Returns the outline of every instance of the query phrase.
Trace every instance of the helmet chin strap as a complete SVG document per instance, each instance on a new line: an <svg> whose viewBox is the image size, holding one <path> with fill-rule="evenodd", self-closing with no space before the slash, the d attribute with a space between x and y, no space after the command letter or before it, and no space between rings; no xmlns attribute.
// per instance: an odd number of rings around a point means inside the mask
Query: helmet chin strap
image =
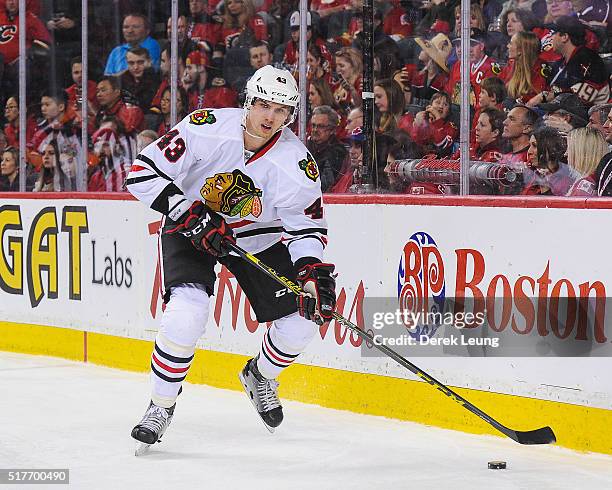
<svg viewBox="0 0 612 490"><path fill-rule="evenodd" d="M261 139L267 139L264 137L258 136L251 133L250 133L246 127L247 126L243 126L244 129L246 133L250 136L254 138Z"/></svg>
<svg viewBox="0 0 612 490"><path fill-rule="evenodd" d="M248 114L246 114L244 118L244 124L242 125L244 129L245 132L250 136L257 139L267 139L264 137L262 137L251 133L247 128L248 124L247 125Z"/></svg>

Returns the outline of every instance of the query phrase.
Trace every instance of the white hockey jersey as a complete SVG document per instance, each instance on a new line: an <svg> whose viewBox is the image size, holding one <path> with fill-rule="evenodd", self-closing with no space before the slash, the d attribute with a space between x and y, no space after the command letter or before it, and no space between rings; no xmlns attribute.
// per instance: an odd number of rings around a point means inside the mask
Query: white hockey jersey
<svg viewBox="0 0 612 490"><path fill-rule="evenodd" d="M323 214L322 197L318 167L302 142L287 128L283 128L264 146L249 157L245 155L242 122L243 109L197 110L190 114L165 135L149 145L137 156L126 181L128 191L155 210L175 220L188 210L193 202L199 200L223 216L236 235L238 245L252 253L263 251L280 240L286 244L294 262L301 257L309 256L321 259L326 242L327 228Z"/></svg>

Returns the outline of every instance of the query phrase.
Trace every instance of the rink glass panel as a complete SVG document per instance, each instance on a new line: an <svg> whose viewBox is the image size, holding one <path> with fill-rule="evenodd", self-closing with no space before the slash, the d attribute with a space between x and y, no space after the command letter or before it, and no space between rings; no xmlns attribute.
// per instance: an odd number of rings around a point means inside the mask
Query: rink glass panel
<svg viewBox="0 0 612 490"><path fill-rule="evenodd" d="M448 45L458 31L455 25L456 12L441 9L432 25L426 29L428 11L403 0L376 3L374 26L382 21L382 32L375 35L374 83L375 101L374 115L375 141L372 168L364 173L357 151L351 151L351 145L361 143L346 127L352 109L360 105L360 74L339 67L337 54L355 49L360 58L362 53L360 2L354 1L331 12L317 4L312 7L310 36L325 46L319 59L311 52L306 72L307 137L312 140L311 116L316 105L330 105L339 116L335 144L344 147L343 157L330 163L322 156L319 165L333 165L336 182L326 192L361 194L367 193L453 195L460 194L459 131L462 107L457 103L461 84L447 85L445 78L452 75L450 65L457 57L455 44ZM272 63L288 69L298 78L299 70L298 53L285 45L292 38L291 15L300 2L253 1L255 14L246 31L235 31L220 24L213 28L214 18L223 21L223 3L197 14L204 23L193 23L193 2L177 1L179 15L188 16L179 20L179 38L188 37L188 42L179 41L179 55L189 65L198 64L196 81L183 61L178 64L178 86L198 85L206 75L205 90L199 94L177 92L176 100L169 100L178 120L189 110L203 105L219 107L240 107L243 101L242 90L264 48L256 46L262 36L267 40ZM44 148L32 148L33 122L41 119L41 95L66 89L74 84L71 61L81 54L82 44L87 48L91 103L97 105L96 84L104 74L109 55L115 47L124 43L123 23L126 15L134 10L146 17L150 35L162 49L169 43L167 25L173 2L148 0L130 5L114 2L87 1L89 34L85 43L81 35L81 2L77 0L55 0L47 2L26 2L26 11L40 21L51 36L51 43L34 42L27 50L27 113L30 120L30 134L27 138L30 187L37 176L30 166L40 167ZM526 181L535 178L530 170L480 155L471 157L469 193L483 195L515 195L524 193ZM105 161L109 153L123 152L128 168L130 149L94 136L101 126L91 115L86 155L79 145L66 144L60 149L62 165L75 173L75 162L89 179L96 166ZM485 9L483 16L488 55L495 56L501 70L507 61L502 21L495 9ZM160 93L154 103L138 101L138 95L124 88L122 97L130 104L141 104L143 121L138 130L149 129L162 134L167 128L160 99L173 99ZM427 128L436 118L432 95L447 92L451 100L442 130ZM2 105L6 105L8 96L18 91L18 71L15 64L4 69ZM70 99L65 112L79 112L83 99L79 89ZM318 96L310 97L311 85L323 86ZM425 76L427 65L438 73L432 79ZM157 87L166 75L155 69ZM470 100L473 104L478 96L471 89ZM107 190L121 190L121 186L107 186ZM311 142L309 147L320 148L321 143ZM198 50L203 56L188 56ZM298 123L291 128L298 133ZM333 136L333 127L326 132ZM74 134L80 139L78 127Z"/></svg>

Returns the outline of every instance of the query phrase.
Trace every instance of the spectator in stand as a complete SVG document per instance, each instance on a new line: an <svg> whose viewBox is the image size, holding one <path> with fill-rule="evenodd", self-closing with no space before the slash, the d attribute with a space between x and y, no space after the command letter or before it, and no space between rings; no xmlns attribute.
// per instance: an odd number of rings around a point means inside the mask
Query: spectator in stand
<svg viewBox="0 0 612 490"><path fill-rule="evenodd" d="M416 65L411 64L407 64L402 68L394 73L392 79L399 85L402 90L404 97L405 107L407 107L413 103L412 84L412 80L415 75L416 69Z"/></svg>
<svg viewBox="0 0 612 490"><path fill-rule="evenodd" d="M139 13L132 13L124 17L122 30L125 43L115 47L111 52L108 58L105 70L105 75L113 75L118 74L128 69L126 56L129 48L142 47L148 50L154 69L159 69L160 61L160 48L158 43L149 35L150 31L149 24L147 17Z"/></svg>
<svg viewBox="0 0 612 490"><path fill-rule="evenodd" d="M65 87L69 82L69 64L71 59L81 53L81 2L78 0L53 0L49 6L52 8L52 17L47 21L46 26L52 36L51 53L56 69L52 72L52 76L57 75L59 78L59 85L52 82L51 86L58 86Z"/></svg>
<svg viewBox="0 0 612 490"><path fill-rule="evenodd" d="M508 45L508 53L509 61L508 66L501 72L500 77L506 84L509 97L523 103L527 103L534 97L543 91L548 89L548 84L544 74L547 73L548 65L539 59L540 49L540 42L537 36L532 32L521 31L513 35Z"/></svg>
<svg viewBox="0 0 612 490"><path fill-rule="evenodd" d="M612 147L612 107L609 112L606 120L603 125L604 135L606 139L606 140Z"/></svg>
<svg viewBox="0 0 612 490"><path fill-rule="evenodd" d="M53 139L44 145L42 156L42 165L36 181L34 185L33 192L50 192L73 191L77 189L76 184L76 167L78 160L62 153L57 140Z"/></svg>
<svg viewBox="0 0 612 490"><path fill-rule="evenodd" d="M39 124L36 132L28 145L32 151L28 155L28 159L34 166L38 170L42 164L42 155L45 148L54 139L59 150L58 154L63 169L72 178L76 178L76 167L81 151L81 145L80 140L75 131L73 123L66 112L67 98L64 91L43 93L41 100L41 111L43 119ZM76 189L76 185L68 189Z"/></svg>
<svg viewBox="0 0 612 490"><path fill-rule="evenodd" d="M109 116L116 117L121 124L126 134L135 137L135 133L143 129L144 116L142 111L138 106L127 103L122 100L120 82L116 77L106 76L101 79L97 85L96 96L99 107L98 111L95 115L96 128L100 128L101 121Z"/></svg>
<svg viewBox="0 0 612 490"><path fill-rule="evenodd" d="M226 86L224 79L218 77L212 80L212 84L209 87L207 70L208 58L199 51L193 51L187 58L185 68L182 79L182 84L187 93L188 99L188 113L197 109L210 108L237 107L237 93L232 89Z"/></svg>
<svg viewBox="0 0 612 490"><path fill-rule="evenodd" d="M332 77L332 89L337 103L345 112L348 107L361 104L362 80L362 73L363 69L361 53L354 48L348 47L339 49L335 54L336 70Z"/></svg>
<svg viewBox="0 0 612 490"><path fill-rule="evenodd" d="M167 87L162 94L161 103L161 112L154 128L158 136L162 136L172 128L170 119L171 111L171 88ZM188 102L187 101L187 93L182 87L178 87L176 108L177 118L177 122L182 120L187 114L186 110Z"/></svg>
<svg viewBox="0 0 612 490"><path fill-rule="evenodd" d="M384 33L383 28L383 16L382 11L378 8L374 8L374 30L373 34L374 54L373 66L375 79L391 78L396 70L401 68L400 51L397 43L389 36ZM365 33L361 30L355 33L352 45L360 53L364 52L365 48Z"/></svg>
<svg viewBox="0 0 612 490"><path fill-rule="evenodd" d="M224 76L233 89L239 94L243 93L247 82L257 69L267 65L272 64L272 55L268 43L264 41L256 41L248 50L249 66L237 66L229 64L229 53L225 60ZM244 48L238 48L238 50L244 50Z"/></svg>
<svg viewBox="0 0 612 490"><path fill-rule="evenodd" d="M559 17L554 24L555 31L552 38L553 49L562 56L562 60L553 64L549 79L549 83L552 88L553 92L574 92L589 105L609 102L610 94L609 77L602 59L595 51L585 47L585 27L576 17ZM550 100L549 93L545 90L530 101L530 105L536 105Z"/></svg>
<svg viewBox="0 0 612 490"><path fill-rule="evenodd" d="M588 112L589 120L587 127L596 129L601 132L604 137L609 144L612 143L612 131L610 127L612 123L612 104L600 104L590 108Z"/></svg>
<svg viewBox="0 0 612 490"><path fill-rule="evenodd" d="M4 94L16 94L18 90L18 83L19 31L19 0L5 0L4 5L0 5L0 97ZM37 16L26 8L25 20L26 26L26 48L30 54L38 50L48 55L51 37L44 24ZM27 72L33 83L38 82L31 71L37 67L33 63L29 63Z"/></svg>
<svg viewBox="0 0 612 490"><path fill-rule="evenodd" d="M0 162L0 192L19 192L19 151L15 148L10 146L4 149ZM26 191L30 191L33 187L35 179L32 175L28 175L26 179Z"/></svg>
<svg viewBox="0 0 612 490"><path fill-rule="evenodd" d="M483 32L486 32L487 29L483 12L481 6L477 3L471 3L470 8L470 28L474 28L478 29ZM454 7L454 16L455 22L453 32L453 37L460 37L461 33L461 6L460 4Z"/></svg>
<svg viewBox="0 0 612 490"><path fill-rule="evenodd" d="M419 7L423 8L426 11L423 17L417 26L415 30L418 33L424 33L434 29L432 28L442 29L436 32L442 32L449 34L454 24L454 7L458 4L457 0L434 0Z"/></svg>
<svg viewBox="0 0 612 490"><path fill-rule="evenodd" d="M325 80L321 79L315 79L310 82L308 92L308 100L310 113L315 108L320 106L327 105L337 110L337 105L332 93L331 89Z"/></svg>
<svg viewBox="0 0 612 490"><path fill-rule="evenodd" d="M10 146L5 148L0 159L0 192L15 192L19 191L19 181L18 177L19 167L19 163L18 150Z"/></svg>
<svg viewBox="0 0 612 490"><path fill-rule="evenodd" d="M490 57L485 52L485 36L483 32L476 28L472 28L470 40L470 60L471 64L470 73L470 105L477 109L477 103L479 99L481 82L486 78L499 75L501 70L497 62ZM451 69L447 87L447 91L451 96L452 103L461 104L461 97L460 90L461 84L460 63L455 63ZM457 58L461 58L460 38L452 40L457 52Z"/></svg>
<svg viewBox="0 0 612 490"><path fill-rule="evenodd" d="M60 189L56 189L54 183L54 175L56 166L59 167L59 152L57 148L56 142L53 140L44 146L42 158L42 165L37 179L32 190L34 192L53 192Z"/></svg>
<svg viewBox="0 0 612 490"><path fill-rule="evenodd" d="M137 135L136 150L139 154L144 148L158 139L158 134L152 130L148 129L144 130Z"/></svg>
<svg viewBox="0 0 612 490"><path fill-rule="evenodd" d="M572 0L546 0L547 10L547 14L544 20L547 23L553 23L559 18L563 16L575 16L574 6L573 5Z"/></svg>
<svg viewBox="0 0 612 490"><path fill-rule="evenodd" d="M189 10L190 14L187 19L186 33L188 38L198 44L199 49L203 49L209 56L218 57L222 57L222 52L214 50L221 41L221 24L214 19L209 13L207 8L209 3L205 0L189 0Z"/></svg>
<svg viewBox="0 0 612 490"><path fill-rule="evenodd" d="M42 11L41 0L25 0L26 11L32 13L38 17L42 17ZM4 6L6 2L6 0L0 0L0 7Z"/></svg>
<svg viewBox="0 0 612 490"><path fill-rule="evenodd" d="M406 114L404 118L400 121L400 129L407 133L418 146L422 154L434 154L438 156L450 155L455 140L459 135L459 131L457 127L450 119L450 96L445 92L440 92L433 95L430 103L424 111L419 111L413 119L412 114Z"/></svg>
<svg viewBox="0 0 612 490"><path fill-rule="evenodd" d="M488 107L481 110L476 126L475 133L475 146L469 157L475 160L490 162L497 162L501 160L502 152L502 144L501 140L504 127L505 113L495 108Z"/></svg>
<svg viewBox="0 0 612 490"><path fill-rule="evenodd" d="M281 45L276 48L275 54L282 50L282 62L289 70L293 72L297 80L299 75L298 70L299 47L300 19L299 11L295 11L291 15L289 23L290 25L291 37L284 46ZM323 64L326 62L331 63L331 55L323 39L316 34L312 27L312 17L310 12L307 12L307 43L309 47L314 45L318 47L321 55L324 59Z"/></svg>
<svg viewBox="0 0 612 490"><path fill-rule="evenodd" d="M312 117L310 121L311 125L311 133L310 138L307 143L307 148L311 153L318 165L321 177L321 187L323 192L326 192L333 187L338 179L341 168L347 154L347 151L342 143L336 138L336 133L340 119L338 113L332 108L328 106L321 106L314 109Z"/></svg>
<svg viewBox="0 0 612 490"><path fill-rule="evenodd" d="M80 56L72 58L70 62L72 79L74 83L66 89L67 99L67 112L71 119L75 117L75 113L80 112L82 101L82 90L83 84L82 61ZM95 107L97 103L96 98L96 90L97 86L96 82L92 80L88 80L87 84L88 92L88 98L89 104Z"/></svg>
<svg viewBox="0 0 612 490"><path fill-rule="evenodd" d="M346 121L345 127L343 129L342 136L340 139L344 141L356 128L363 128L363 111L361 107L355 107L350 110L347 116Z"/></svg>
<svg viewBox="0 0 612 490"><path fill-rule="evenodd" d="M251 67L255 71L264 66L268 65L272 63L272 55L268 43L264 41L256 41L249 49L249 59Z"/></svg>
<svg viewBox="0 0 612 490"><path fill-rule="evenodd" d="M240 47L249 47L257 40L264 41L268 40L267 26L261 15L255 13L255 11L252 0L225 0L224 5L223 23L221 33L221 40L226 50L231 48Z"/></svg>
<svg viewBox="0 0 612 490"><path fill-rule="evenodd" d="M596 169L595 174L595 178L597 186L597 196L602 197L612 197L612 151L603 156Z"/></svg>
<svg viewBox="0 0 612 490"><path fill-rule="evenodd" d="M565 139L555 128L541 127L534 131L529 140L526 165L522 172L524 189L520 193L524 195L565 196L577 177L564 161L567 148Z"/></svg>
<svg viewBox="0 0 612 490"><path fill-rule="evenodd" d="M502 157L502 142L501 137L503 130L503 123L506 116L504 112L493 107L481 108L477 121L475 123L474 135L470 142L470 160L474 161L495 162L499 162ZM484 183L480 184L470 183L470 194L498 194L498 189L491 183ZM459 160L461 150L457 149L450 159L455 160Z"/></svg>
<svg viewBox="0 0 612 490"><path fill-rule="evenodd" d="M534 32L540 41L540 57L543 61L548 62L561 60L561 56L553 50L552 39L553 32L548 28L539 26L537 18L530 9L528 10L521 8L516 7L508 9L502 16L501 25L501 32L510 38L518 32Z"/></svg>
<svg viewBox="0 0 612 490"><path fill-rule="evenodd" d="M555 128L563 134L567 134L571 129L586 126L588 122L588 110L581 98L574 94L568 93L562 93L555 98L551 103L541 104L538 107L546 112L544 119L546 125Z"/></svg>
<svg viewBox="0 0 612 490"><path fill-rule="evenodd" d="M310 43L308 47L307 60L307 80L324 79L327 83L331 83L331 58L323 56L323 51L319 45L315 43ZM329 53L325 47L326 54Z"/></svg>
<svg viewBox="0 0 612 490"><path fill-rule="evenodd" d="M373 89L374 97L374 103L377 109L378 123L376 130L379 133L392 133L398 128L399 122L403 115L404 111L404 97L400 87L393 79L384 79L376 82Z"/></svg>
<svg viewBox="0 0 612 490"><path fill-rule="evenodd" d="M188 96L188 112L206 107L204 100L205 91L208 85L208 76L206 66L208 62L208 58L199 51L195 51L190 53L186 60L185 67L181 80L182 84L186 91Z"/></svg>
<svg viewBox="0 0 612 490"><path fill-rule="evenodd" d="M4 115L7 122L4 127L4 131L8 146L19 148L19 100L17 96L8 97L5 107ZM30 115L28 115L26 121L26 142L30 142L36 130L36 120Z"/></svg>
<svg viewBox="0 0 612 490"><path fill-rule="evenodd" d="M527 152L529 148L529 144L530 136L536 128L539 122L539 114L530 108L522 105L519 105L510 110L503 124L504 128L502 134L509 147L503 155L501 161L506 164L515 166L519 168L523 168L528 160Z"/></svg>
<svg viewBox="0 0 612 490"><path fill-rule="evenodd" d="M126 98L139 107L144 113L151 107L152 101L160 84L160 80L159 76L152 67L149 52L143 48L130 48L126 55L128 70L119 76L120 84Z"/></svg>
<svg viewBox="0 0 612 490"><path fill-rule="evenodd" d="M35 192L52 192L61 191L60 184L60 179L59 172L61 171L60 158L60 153L56 140L51 140L44 146L42 156L42 165L32 191ZM70 190L70 182L68 181L67 189Z"/></svg>
<svg viewBox="0 0 612 490"><path fill-rule="evenodd" d="M170 59L170 48L169 45L162 50L160 57L161 61L160 66L160 72L161 82L151 103L150 112L155 114L159 114L161 110L160 107L161 98L163 91L170 85L170 66L171 68ZM178 56L177 71L177 76L180 84L183 77L185 66L185 60Z"/></svg>
<svg viewBox="0 0 612 490"><path fill-rule="evenodd" d="M328 16L322 16L321 23L322 31L326 33L327 42L332 45L343 46L350 46L357 33L363 31L363 0L347 0L344 8ZM324 8L319 9L311 9L319 15ZM328 0L321 0L321 3L328 3Z"/></svg>
<svg viewBox="0 0 612 490"><path fill-rule="evenodd" d="M0 129L0 155L4 150L7 146L8 146L6 136L3 130Z"/></svg>
<svg viewBox="0 0 612 490"><path fill-rule="evenodd" d="M197 43L187 36L187 20L184 15L180 15L177 19L177 30L178 52L178 56L185 59L190 52L200 49ZM169 43L172 38L172 19L170 16L167 21L166 35Z"/></svg>
<svg viewBox="0 0 612 490"><path fill-rule="evenodd" d="M411 16L407 11L408 7L404 7L405 3L395 0L392 2L392 6L384 15L383 29L385 33L394 39L394 41L398 42L402 39L412 36L413 32L413 20ZM362 1L359 0L360 8L362 8Z"/></svg>
<svg viewBox="0 0 612 490"><path fill-rule="evenodd" d="M583 128L574 129L567 134L567 163L578 175L578 180L572 185L567 194L569 196L585 196L587 197L596 195L596 190L595 171L600 161L609 150L608 145L600 132L593 128Z"/></svg>
<svg viewBox="0 0 612 490"><path fill-rule="evenodd" d="M107 115L100 121L99 128L92 137L93 151L99 163L91 169L88 184L88 191L94 191L119 192L124 190L124 182L136 155L136 133L126 133L121 120L113 115Z"/></svg>
<svg viewBox="0 0 612 490"><path fill-rule="evenodd" d="M403 193L412 192L416 194L443 193L441 188L433 184L414 182L406 182L398 173L396 164L397 160L422 158L421 153L416 149L414 144L404 133L398 132L394 136L389 143L386 153L386 164L383 170L385 178L379 177L379 184L383 184L383 190L399 193Z"/></svg>
<svg viewBox="0 0 612 490"><path fill-rule="evenodd" d="M336 184L328 191L331 193L348 193L354 181L359 180L359 176L362 166L362 159L363 151L362 146L365 138L361 127L356 127L350 132L348 137L349 147L348 154L341 169Z"/></svg>
<svg viewBox="0 0 612 490"><path fill-rule="evenodd" d="M413 75L411 83L412 103L426 105L433 95L438 92L445 91L447 87L449 75L449 70L447 62L452 50L452 46L449 39L445 34L439 33L429 41L419 37L415 38L416 43L422 48L418 58L424 65L423 69Z"/></svg>
<svg viewBox="0 0 612 490"><path fill-rule="evenodd" d="M506 87L503 81L498 77L491 77L484 79L481 85L481 89L479 99L479 106L480 110L491 108L502 110L502 103L507 96Z"/></svg>

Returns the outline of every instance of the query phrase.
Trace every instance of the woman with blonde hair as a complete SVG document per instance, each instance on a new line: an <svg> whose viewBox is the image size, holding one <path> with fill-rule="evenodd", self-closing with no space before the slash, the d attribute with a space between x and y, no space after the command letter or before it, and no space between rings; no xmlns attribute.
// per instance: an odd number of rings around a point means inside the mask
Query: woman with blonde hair
<svg viewBox="0 0 612 490"><path fill-rule="evenodd" d="M538 37L533 32L521 31L515 33L511 38L508 48L509 63L500 76L506 84L508 96L518 101L525 103L531 100L535 95L540 93L548 88L548 84L543 74L545 65L539 58L540 52L540 42Z"/></svg>
<svg viewBox="0 0 612 490"><path fill-rule="evenodd" d="M568 133L567 140L567 158L568 164L579 176L578 180L572 185L567 194L569 196L592 196L596 194L595 177L595 171L603 156L608 153L608 146L600 131L594 128L582 127L574 129Z"/></svg>
<svg viewBox="0 0 612 490"><path fill-rule="evenodd" d="M482 9L480 5L476 3L471 3L470 8L470 28L477 28L486 33L487 29L486 23ZM453 33L455 37L460 37L461 33L461 5L457 5L454 10L455 22L455 27Z"/></svg>
<svg viewBox="0 0 612 490"><path fill-rule="evenodd" d="M361 54L357 49L350 47L345 47L338 50L335 54L336 67L335 72L332 76L332 88L335 99L339 106L345 109L351 106L360 105L361 101L363 63Z"/></svg>
<svg viewBox="0 0 612 490"><path fill-rule="evenodd" d="M222 29L222 41L227 49L235 47L250 47L256 40L268 42L268 35L266 22L260 15L255 13L255 9L251 0L225 0Z"/></svg>

